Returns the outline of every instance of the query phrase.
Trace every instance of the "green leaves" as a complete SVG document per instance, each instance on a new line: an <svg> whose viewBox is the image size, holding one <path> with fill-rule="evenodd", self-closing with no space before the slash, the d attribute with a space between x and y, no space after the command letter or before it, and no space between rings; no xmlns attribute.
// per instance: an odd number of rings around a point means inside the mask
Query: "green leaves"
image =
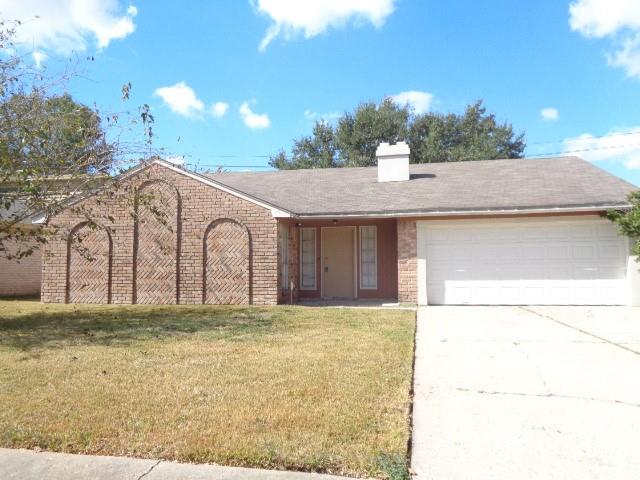
<svg viewBox="0 0 640 480"><path fill-rule="evenodd" d="M607 218L618 225L620 233L631 238L634 242L632 249L632 253L639 257L637 261L640 261L640 191L630 193L628 199L632 207L627 210L612 210L607 213Z"/></svg>
<svg viewBox="0 0 640 480"><path fill-rule="evenodd" d="M323 120L315 123L312 134L294 141L291 158L282 150L271 158L270 165L281 169L371 166L376 165L375 152L381 142L395 143L405 139L411 145L411 163L425 163L522 157L525 146L524 134L515 134L510 124L497 122L494 114L488 114L481 100L468 106L463 115L428 113L413 116L408 107L399 106L388 97L379 104L369 102L360 104L353 112L346 112L339 118L335 127Z"/></svg>

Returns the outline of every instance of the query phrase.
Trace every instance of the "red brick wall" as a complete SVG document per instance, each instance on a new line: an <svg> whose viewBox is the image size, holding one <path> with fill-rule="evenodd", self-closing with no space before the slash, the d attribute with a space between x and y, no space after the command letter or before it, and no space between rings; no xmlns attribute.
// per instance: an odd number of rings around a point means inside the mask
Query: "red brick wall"
<svg viewBox="0 0 640 480"><path fill-rule="evenodd" d="M402 303L417 303L418 299L417 290L417 232L415 220L409 220L397 219L398 249L398 300Z"/></svg>
<svg viewBox="0 0 640 480"><path fill-rule="evenodd" d="M69 248L69 232L87 218L82 210L91 212L90 217L110 232L112 243L110 264L111 272L111 303L127 304L136 301L137 286L146 281L145 297L146 302L197 304L207 299L212 302L216 297L206 290L212 279L203 277L205 271L212 272L212 265L206 268L205 251L214 247L205 243L205 236L213 222L228 218L238 224L246 233L247 243L246 248L236 243L241 236L233 235L234 256L243 251L249 251L247 259L232 258L235 272L232 276L238 287L225 283L226 293L217 300L238 302L237 291L247 292L248 302L255 304L276 304L278 296L277 255L277 223L269 210L162 166L155 164L123 181L118 192L104 193L88 199L67 209L51 220L50 225L58 227L58 234L47 244L43 257L42 301L47 302L66 302L70 286L76 279L67 280L67 268L75 247ZM142 206L135 207L135 188L145 183L158 181L176 191L175 199L166 203L168 207L166 222L147 219L143 226ZM164 257L175 255L175 261L163 263L157 274L164 277L150 287L154 280L154 272L149 270L141 276L139 263L134 270L134 258L142 257L153 266L153 258L148 255ZM93 250L104 251L104 247L93 245ZM240 273L237 268L249 269ZM105 281L95 278L95 282Z"/></svg>

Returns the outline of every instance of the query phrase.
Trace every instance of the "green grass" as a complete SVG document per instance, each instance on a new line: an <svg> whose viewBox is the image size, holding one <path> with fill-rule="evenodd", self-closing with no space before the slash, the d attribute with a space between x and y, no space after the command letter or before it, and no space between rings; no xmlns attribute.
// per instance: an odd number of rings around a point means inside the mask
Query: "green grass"
<svg viewBox="0 0 640 480"><path fill-rule="evenodd" d="M405 478L414 326L414 312L391 310L346 310L294 307L103 306L45 305L32 301L0 300L0 446L14 448L38 448L65 452L159 458L191 462L328 472L358 476L371 475L386 478Z"/></svg>

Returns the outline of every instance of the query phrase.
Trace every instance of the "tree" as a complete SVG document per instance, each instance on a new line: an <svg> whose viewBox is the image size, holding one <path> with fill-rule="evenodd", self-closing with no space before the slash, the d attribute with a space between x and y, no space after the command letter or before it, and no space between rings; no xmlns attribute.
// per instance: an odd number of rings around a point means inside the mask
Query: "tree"
<svg viewBox="0 0 640 480"><path fill-rule="evenodd" d="M12 41L21 22L0 21L0 257L20 259L31 254L56 233L55 228L33 228L28 221L35 213L49 219L61 210L70 196L93 189L99 184L111 183L111 190L118 189L115 175L142 157L155 154L151 146L153 117L145 103L134 116L128 113L106 114L73 100L66 90L68 81L80 77L72 63L55 75L26 62L18 47ZM91 225L96 223L98 212L83 211L83 215ZM135 128L143 126L144 143L132 140L136 135ZM122 89L123 101L129 98L131 85L127 82Z"/></svg>
<svg viewBox="0 0 640 480"><path fill-rule="evenodd" d="M631 238L633 241L632 253L638 257L636 261L640 262L640 191L636 191L629 194L628 199L631 205L631 208L627 210L612 210L608 212L607 217L618 225L620 233Z"/></svg>
<svg viewBox="0 0 640 480"><path fill-rule="evenodd" d="M493 114L487 114L482 102L479 101L467 107L463 115L429 113L417 116L413 121L409 129L408 142L412 152L412 163L428 163L473 160L484 160L506 158L521 158L525 147L524 134L516 135L513 131L512 126L507 123L499 124Z"/></svg>
<svg viewBox="0 0 640 480"><path fill-rule="evenodd" d="M463 115L427 113L413 116L408 106L400 106L387 97L379 105L371 102L360 104L353 113L347 112L339 118L335 127L323 122L317 122L311 135L294 141L291 158L282 150L272 158L270 164L279 169L372 166L376 164L375 153L377 146L382 142L394 143L404 139L410 144L412 163L425 163L522 157L525 146L524 134L515 134L509 123L498 123L494 115L487 113L482 101L469 105ZM325 148L320 156L318 145L330 145L332 148ZM318 129L318 123L322 123L322 130Z"/></svg>
<svg viewBox="0 0 640 480"><path fill-rule="evenodd" d="M353 113L345 113L338 121L336 131L336 142L339 152L341 164L348 167L367 166L375 165L375 152L379 144L384 141L392 143L402 140L407 136L410 111L407 106L399 106L389 98L385 98L379 105L371 102L360 104Z"/></svg>
<svg viewBox="0 0 640 480"><path fill-rule="evenodd" d="M321 120L316 122L313 128L313 132L311 136L303 137L294 144L292 160L288 159L285 152L281 150L276 156L271 159L271 165L279 169L325 168L336 167L336 156L337 150L333 128L326 122Z"/></svg>
<svg viewBox="0 0 640 480"><path fill-rule="evenodd" d="M107 142L99 115L88 107L74 101L69 94L48 96L42 88L34 89L27 93L14 93L6 98L0 98L0 161L3 165L10 166L14 173L9 172L9 168L2 168L3 172L13 174L18 171L48 175L67 175L73 173L89 173L106 172L111 169L113 160L113 147Z"/></svg>

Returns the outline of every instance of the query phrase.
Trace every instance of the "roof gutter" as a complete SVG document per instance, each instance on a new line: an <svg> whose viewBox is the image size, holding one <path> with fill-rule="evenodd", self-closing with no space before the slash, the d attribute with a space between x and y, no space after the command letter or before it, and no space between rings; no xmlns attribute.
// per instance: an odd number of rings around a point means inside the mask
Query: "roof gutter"
<svg viewBox="0 0 640 480"><path fill-rule="evenodd" d="M339 213L299 214L294 217L300 219L313 219L318 220L327 219L350 218L354 219L361 218L397 218L420 217L463 216L507 215L543 214L562 213L593 213L602 212L613 209L626 209L631 207L630 203L621 205L601 205L595 206L536 208L508 209L461 210L419 211L376 212L359 212L344 214Z"/></svg>

